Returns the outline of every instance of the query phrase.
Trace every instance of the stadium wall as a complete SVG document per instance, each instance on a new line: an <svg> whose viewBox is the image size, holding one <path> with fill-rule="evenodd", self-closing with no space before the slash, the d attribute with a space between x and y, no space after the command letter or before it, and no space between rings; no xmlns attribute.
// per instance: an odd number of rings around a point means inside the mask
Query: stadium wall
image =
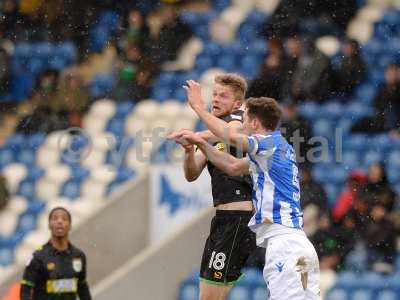
<svg viewBox="0 0 400 300"><path fill-rule="evenodd" d="M149 182L147 174L137 178L135 181L127 183L113 194L107 203L87 220L74 229L71 235L71 241L80 248L85 251L88 261L88 278L89 282L92 286L100 281L142 250L148 245L149 241ZM21 279L24 266L21 266L5 283L0 286L0 296L4 295L13 284Z"/></svg>
<svg viewBox="0 0 400 300"><path fill-rule="evenodd" d="M157 245L150 246L133 258L125 265L113 273L94 288L94 298L97 300L111 300L109 299L122 300L128 298L134 300L138 299L155 300L176 300L178 295L178 286L190 273L199 268L199 265L204 245L208 232L210 221L214 213L214 208L207 208L182 228L162 243Z"/></svg>

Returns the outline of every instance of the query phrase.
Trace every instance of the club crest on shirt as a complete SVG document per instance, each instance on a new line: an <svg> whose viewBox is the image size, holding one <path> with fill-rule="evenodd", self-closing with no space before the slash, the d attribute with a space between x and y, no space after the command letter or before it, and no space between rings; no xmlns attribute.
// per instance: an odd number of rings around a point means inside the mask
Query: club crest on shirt
<svg viewBox="0 0 400 300"><path fill-rule="evenodd" d="M55 263L53 262L49 262L47 265L47 269L50 271L54 270L55 268Z"/></svg>
<svg viewBox="0 0 400 300"><path fill-rule="evenodd" d="M226 145L222 142L220 142L216 144L215 147L218 151L220 151L225 152L226 150Z"/></svg>
<svg viewBox="0 0 400 300"><path fill-rule="evenodd" d="M214 272L214 278L218 279L222 279L222 272Z"/></svg>
<svg viewBox="0 0 400 300"><path fill-rule="evenodd" d="M72 261L73 270L76 272L81 272L82 270L82 260L79 258L74 258Z"/></svg>

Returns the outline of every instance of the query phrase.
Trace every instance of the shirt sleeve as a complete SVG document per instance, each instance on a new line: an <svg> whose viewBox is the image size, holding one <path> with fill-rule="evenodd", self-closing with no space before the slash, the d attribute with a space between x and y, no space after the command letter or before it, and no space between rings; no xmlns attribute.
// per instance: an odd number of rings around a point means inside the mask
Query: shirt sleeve
<svg viewBox="0 0 400 300"><path fill-rule="evenodd" d="M79 275L78 282L78 295L80 300L90 300L92 299L87 281L86 277L87 269L87 264L86 257L83 253L82 255L82 262L83 266L82 270Z"/></svg>
<svg viewBox="0 0 400 300"><path fill-rule="evenodd" d="M28 300L32 299L33 291L37 284L39 280L41 272L40 269L40 261L34 254L33 257L28 262L23 274L23 277L21 283L21 300Z"/></svg>
<svg viewBox="0 0 400 300"><path fill-rule="evenodd" d="M248 151L249 155L254 155L266 157L264 156L271 156L275 149L274 142L273 138L271 137L249 136L248 139L249 149Z"/></svg>

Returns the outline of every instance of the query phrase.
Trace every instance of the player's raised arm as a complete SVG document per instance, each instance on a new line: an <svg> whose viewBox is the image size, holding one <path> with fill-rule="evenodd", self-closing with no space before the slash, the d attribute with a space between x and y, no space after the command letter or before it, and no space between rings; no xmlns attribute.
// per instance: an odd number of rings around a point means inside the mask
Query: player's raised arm
<svg viewBox="0 0 400 300"><path fill-rule="evenodd" d="M240 149L247 152L248 148L248 142L247 135L240 132L237 128L233 128L224 121L216 117L210 113L205 109L201 94L201 88L200 84L192 80L187 80L187 86L183 86L187 91L189 103L192 108L207 127L215 136L223 140L227 143L235 146Z"/></svg>

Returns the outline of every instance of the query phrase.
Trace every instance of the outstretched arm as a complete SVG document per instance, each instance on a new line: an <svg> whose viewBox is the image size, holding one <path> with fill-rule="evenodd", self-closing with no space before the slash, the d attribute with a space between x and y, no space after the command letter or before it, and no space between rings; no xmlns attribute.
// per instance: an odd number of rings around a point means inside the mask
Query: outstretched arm
<svg viewBox="0 0 400 300"><path fill-rule="evenodd" d="M223 172L231 176L236 176L250 173L249 172L249 163L247 158L239 159L225 152L220 151L213 147L198 135L192 132L185 132L182 136L182 138L191 143L196 144L199 148L204 154L210 162Z"/></svg>
<svg viewBox="0 0 400 300"><path fill-rule="evenodd" d="M201 86L196 81L190 80L186 82L188 85L184 87L187 91L189 103L192 108L207 127L214 135L223 140L227 143L232 145L247 152L249 147L247 136L235 128L231 128L226 122L214 116L205 109L204 106L201 94Z"/></svg>

